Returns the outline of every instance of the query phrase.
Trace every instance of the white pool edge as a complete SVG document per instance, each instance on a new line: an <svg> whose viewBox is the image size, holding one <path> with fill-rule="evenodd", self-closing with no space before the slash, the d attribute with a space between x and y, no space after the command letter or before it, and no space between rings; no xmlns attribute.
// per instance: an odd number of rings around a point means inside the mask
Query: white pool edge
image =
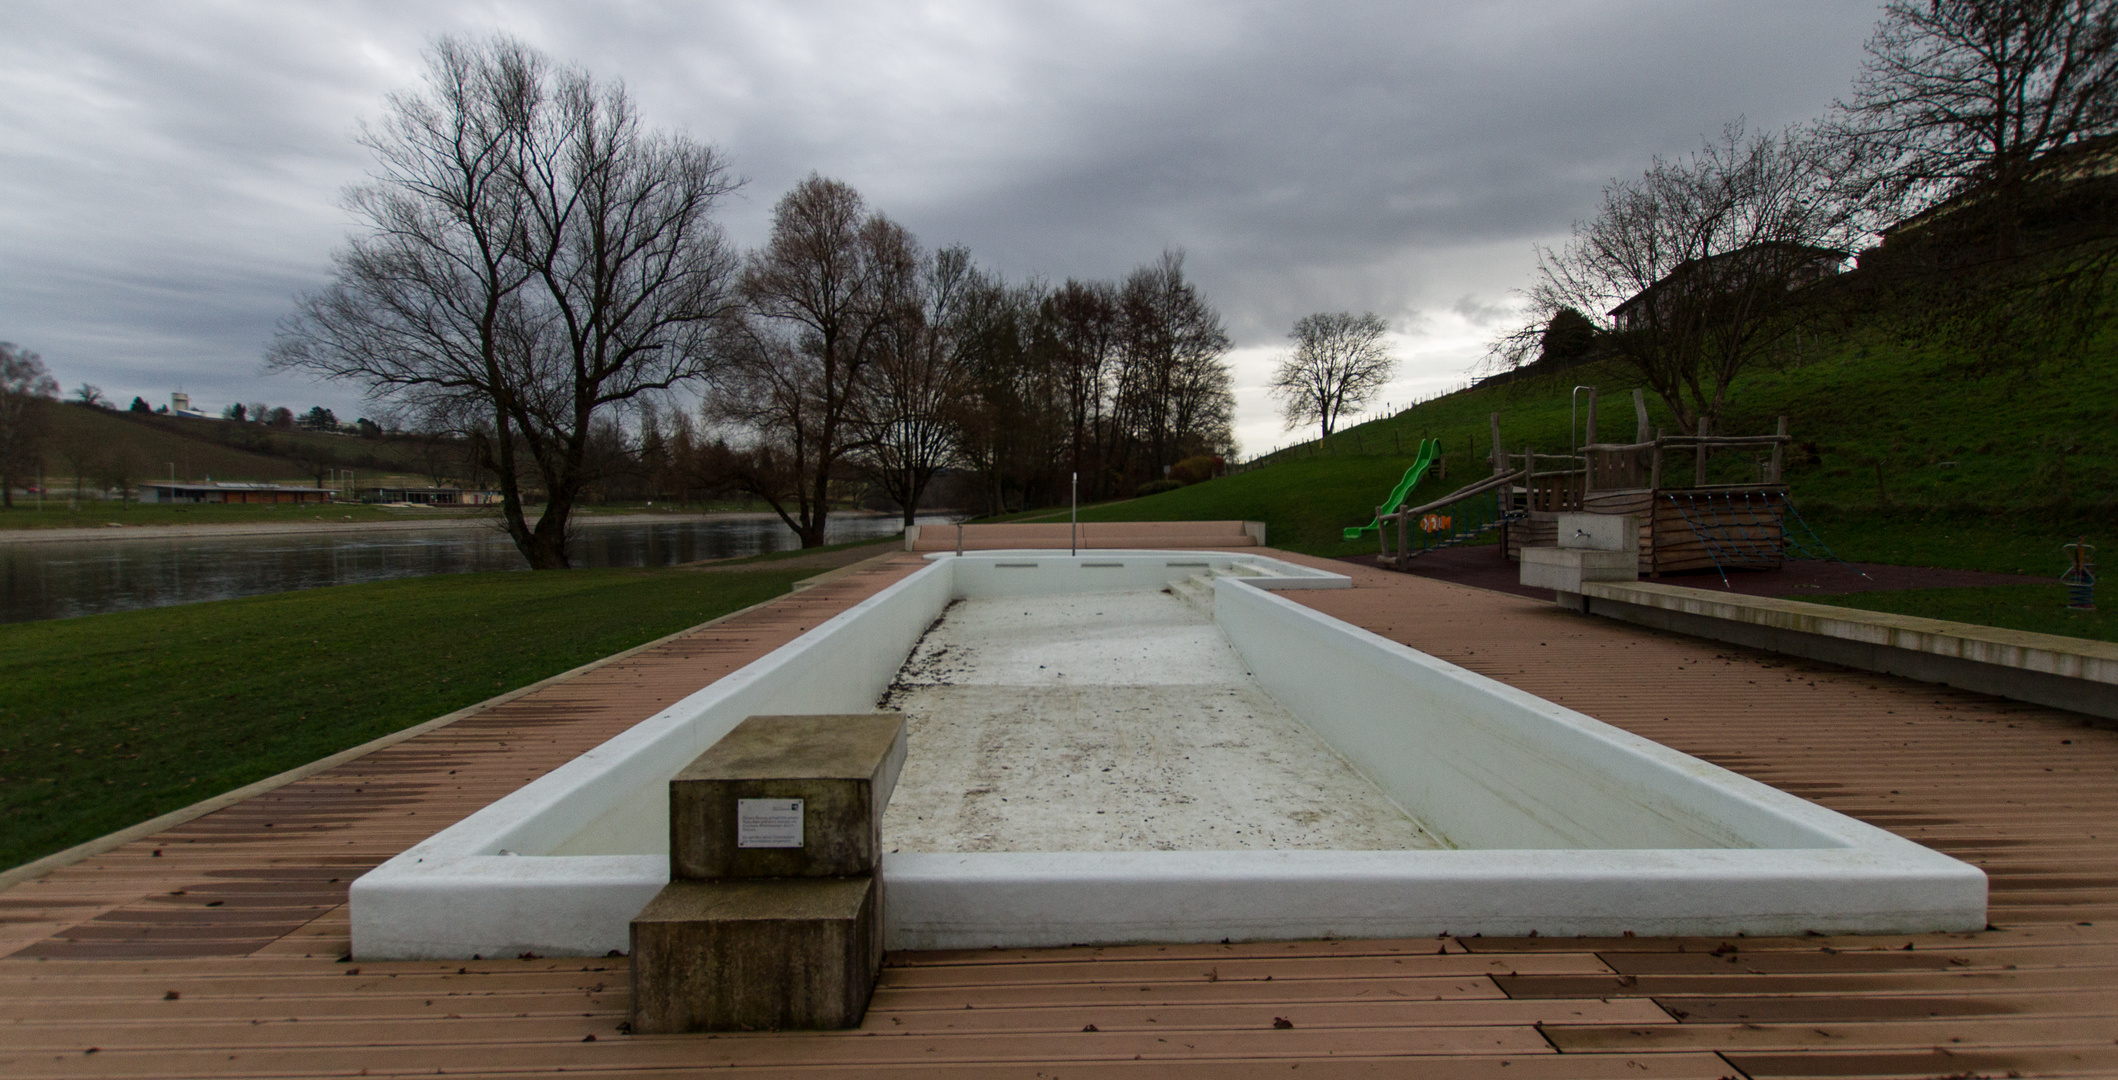
<svg viewBox="0 0 2118 1080"><path fill-rule="evenodd" d="M1062 572L1120 586L1194 561L1233 560L1279 573L1215 580L1215 617L1262 684L1391 794L1391 758L1422 742L1386 724L1407 680L1464 717L1484 706L1506 715L1447 730L1457 743L1484 741L1517 758L1524 776L1470 774L1457 791L1413 793L1463 810L1443 831L1485 828L1479 792L1497 786L1529 831L1598 840L1548 801L1551 771L1609 774L1613 799L1676 778L1660 846L1637 849L1528 848L1397 852L1196 852L901 854L884 859L888 949L1405 936L1440 933L1691 934L1969 930L1985 926L1986 878L1975 867L1277 597L1266 589L1347 586L1344 576L1235 552L1097 551L1073 557L1041 551L941 555L921 570L387 862L352 885L353 952L359 959L598 954L626 948L629 919L668 879L666 855L499 855L552 849L633 799L653 800L665 778L751 713L869 711L920 635L952 598ZM1682 847L1699 800L1753 812L1779 848ZM1566 756L1546 761L1514 745L1525 737Z"/></svg>

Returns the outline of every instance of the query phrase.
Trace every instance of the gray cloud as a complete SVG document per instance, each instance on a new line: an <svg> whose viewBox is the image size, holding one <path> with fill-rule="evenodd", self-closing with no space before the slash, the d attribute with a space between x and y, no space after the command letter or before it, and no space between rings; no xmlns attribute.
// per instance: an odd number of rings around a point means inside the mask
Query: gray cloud
<svg viewBox="0 0 2118 1080"><path fill-rule="evenodd" d="M258 374L258 358L294 293L321 283L348 224L335 199L367 166L351 135L389 91L416 80L420 48L437 33L505 31L630 86L651 120L721 145L750 185L727 211L733 236L754 243L778 194L812 170L846 179L932 244L960 242L1010 276L1111 277L1176 246L1240 342L1238 384L1255 387L1293 320L1313 310L1373 310L1423 342L1397 391L1452 380L1476 358L1475 331L1502 319L1533 264L1530 244L1560 240L1609 177L1637 172L1652 154L1681 152L1738 114L1767 127L1817 115L1848 85L1875 7L1829 0L1772 3L1601 0L1482 3L923 5L734 3L596 5L494 1L446 6L370 0L336 5L16 3L0 53L0 336L40 350L63 380L158 399L180 383L207 404L260 398L358 411L353 391ZM1271 441L1271 402L1246 391L1241 413L1248 442Z"/></svg>

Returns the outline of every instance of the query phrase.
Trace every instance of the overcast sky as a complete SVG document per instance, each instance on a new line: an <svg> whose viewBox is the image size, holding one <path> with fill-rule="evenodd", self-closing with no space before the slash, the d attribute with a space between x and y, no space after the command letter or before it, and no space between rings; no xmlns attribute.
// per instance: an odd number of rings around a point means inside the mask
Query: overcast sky
<svg viewBox="0 0 2118 1080"><path fill-rule="evenodd" d="M1654 154L1679 154L1739 115L1764 128L1817 116L1848 88L1879 5L1855 0L1555 0L1269 4L1203 3L389 2L9 2L0 76L0 337L39 352L67 389L93 382L122 404L138 394L159 405L177 388L211 411L238 399L363 414L358 389L260 373L260 358L295 293L320 286L352 222L337 199L369 166L351 136L390 90L417 82L421 51L439 34L503 31L630 87L650 121L719 145L747 184L725 215L733 239L747 247L762 238L773 201L811 170L847 181L931 246L960 242L1009 278L1114 278L1174 247L1237 341L1238 433L1247 454L1290 441L1262 387L1295 319L1314 310L1373 310L1389 322L1403 368L1385 396L1400 403L1460 384L1530 278L1533 244L1561 242L1611 177L1636 175Z"/></svg>

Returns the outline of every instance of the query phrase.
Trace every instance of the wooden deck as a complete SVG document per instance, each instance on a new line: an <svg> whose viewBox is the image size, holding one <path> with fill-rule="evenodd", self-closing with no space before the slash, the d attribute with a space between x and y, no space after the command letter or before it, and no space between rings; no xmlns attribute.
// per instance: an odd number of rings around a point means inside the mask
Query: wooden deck
<svg viewBox="0 0 2118 1080"><path fill-rule="evenodd" d="M1706 643L1562 612L1532 600L1355 567L1356 589L1288 595L1385 635L1978 863L1992 875L1992 930L1979 934L1785 939L1470 939L893 954L864 1028L850 1033L625 1036L625 959L490 958L472 963L346 963L345 883L372 865L882 587L918 563L901 555L651 650L0 894L0 1069L12 1078L641 1072L807 1077L923 1076L1122 1077L1391 1076L1588 1077L2118 1075L2118 736L2066 713Z"/></svg>

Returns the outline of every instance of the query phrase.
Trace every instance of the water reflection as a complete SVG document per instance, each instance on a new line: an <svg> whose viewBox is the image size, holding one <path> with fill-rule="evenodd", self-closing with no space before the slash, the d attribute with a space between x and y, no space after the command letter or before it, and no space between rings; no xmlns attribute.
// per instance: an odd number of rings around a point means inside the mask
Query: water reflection
<svg viewBox="0 0 2118 1080"><path fill-rule="evenodd" d="M526 564L507 536L495 527L479 523L459 528L232 537L197 537L0 545L0 622L20 622L204 601L331 585L440 574L524 569ZM576 565L595 567L667 566L685 562L798 548L794 534L775 518L745 517L647 522L576 521L571 551ZM827 541L837 543L894 534L901 528L895 516L839 516L829 521ZM950 520L923 516L922 523Z"/></svg>

